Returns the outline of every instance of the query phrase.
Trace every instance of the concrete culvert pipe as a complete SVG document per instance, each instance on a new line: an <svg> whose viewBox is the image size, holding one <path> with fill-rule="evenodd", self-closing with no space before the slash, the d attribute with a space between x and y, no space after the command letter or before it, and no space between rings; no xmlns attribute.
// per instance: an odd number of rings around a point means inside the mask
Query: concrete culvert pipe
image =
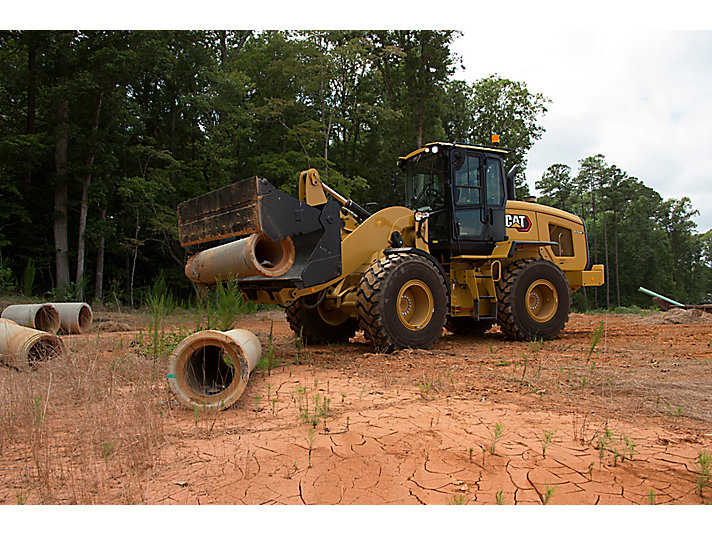
<svg viewBox="0 0 712 534"><path fill-rule="evenodd" d="M51 304L46 303L44 304L30 304L12 305L5 308L0 316L1 318L13 321L19 325L47 332L53 334L57 333L60 327L60 318L59 313L55 307Z"/></svg>
<svg viewBox="0 0 712 534"><path fill-rule="evenodd" d="M51 303L59 313L60 323L60 328L63 333L80 334L88 331L92 324L93 318L91 307L87 304L82 302L68 302L66 303Z"/></svg>
<svg viewBox="0 0 712 534"><path fill-rule="evenodd" d="M263 233L256 233L245 238L205 250L191 257L186 264L185 271L186 276L195 282L202 283L212 283L218 280L224 280L231 277L240 278L245 278L253 276L276 277L284 275L292 266L295 259L295 248L292 239L288 237L276 243Z"/></svg>
<svg viewBox="0 0 712 534"><path fill-rule="evenodd" d="M48 360L56 356L61 356L65 351L65 346L61 339L55 335L19 325L13 321L6 319L0 319L0 360L6 365L21 370L34 367L37 363Z"/></svg>
<svg viewBox="0 0 712 534"><path fill-rule="evenodd" d="M234 404L240 397L244 391L250 374L261 357L261 345L257 337L251 332L241 329L235 329L224 332L208 330L195 333L185 339L174 349L168 364L168 379L169 385L177 400L184 406L190 409L198 408L209 411L222 410Z"/></svg>

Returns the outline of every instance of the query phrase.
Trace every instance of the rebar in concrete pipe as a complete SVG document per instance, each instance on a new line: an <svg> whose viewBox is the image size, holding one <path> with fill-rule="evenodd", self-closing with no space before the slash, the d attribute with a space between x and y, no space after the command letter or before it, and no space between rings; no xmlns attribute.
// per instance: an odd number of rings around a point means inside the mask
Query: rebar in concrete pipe
<svg viewBox="0 0 712 534"><path fill-rule="evenodd" d="M7 366L20 370L34 367L38 362L45 361L63 354L65 350L64 344L58 336L34 329L21 326L9 319L0 319L0 360Z"/></svg>
<svg viewBox="0 0 712 534"><path fill-rule="evenodd" d="M5 308L0 316L0 318L12 320L19 325L48 332L52 334L57 333L60 327L60 318L58 310L51 304L46 303L42 304L25 304L11 305Z"/></svg>
<svg viewBox="0 0 712 534"><path fill-rule="evenodd" d="M60 323L60 329L62 333L80 334L88 331L92 324L93 318L91 307L87 303L81 302L64 302L62 303L51 303L59 313Z"/></svg>
<svg viewBox="0 0 712 534"><path fill-rule="evenodd" d="M230 278L245 278L253 276L275 277L282 276L293 266L295 258L295 249L292 239L288 237L276 243L263 233L254 233L248 237L208 249L200 252L191 257L186 264L185 271L186 276L195 282L209 284Z"/></svg>
<svg viewBox="0 0 712 534"><path fill-rule="evenodd" d="M191 409L197 408L208 411L217 411L227 408L236 402L244 391L250 374L261 357L261 345L257 337L252 332L242 329L236 329L224 332L211 330L197 332L184 339L173 351L168 364L168 383L177 400L184 406Z"/></svg>

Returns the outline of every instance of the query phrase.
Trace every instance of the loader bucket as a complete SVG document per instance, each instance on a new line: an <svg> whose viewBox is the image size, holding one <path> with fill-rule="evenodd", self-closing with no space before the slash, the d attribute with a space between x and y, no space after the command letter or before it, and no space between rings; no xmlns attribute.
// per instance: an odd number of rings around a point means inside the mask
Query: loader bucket
<svg viewBox="0 0 712 534"><path fill-rule="evenodd" d="M341 273L341 221L339 204L333 201L317 206L308 205L278 189L267 180L253 177L184 202L178 206L179 238L181 245L191 253L207 255L202 251L212 250L209 275L210 282L231 277L239 277L242 289L260 289L293 287L298 288L311 287L338 277ZM249 274L259 273L260 269L245 270L239 267L244 263L254 264L254 258L247 262L241 255L252 254L254 247L242 246L245 238L257 235L262 243L266 238L276 244L293 243L294 259L288 271L278 276L267 275L267 269L255 277ZM190 260L194 269L208 268L208 262ZM195 272L195 278L204 283L205 273ZM242 242L231 247L223 246L236 241ZM216 265L220 265L220 273L214 270ZM247 273L247 277L241 278L240 273Z"/></svg>

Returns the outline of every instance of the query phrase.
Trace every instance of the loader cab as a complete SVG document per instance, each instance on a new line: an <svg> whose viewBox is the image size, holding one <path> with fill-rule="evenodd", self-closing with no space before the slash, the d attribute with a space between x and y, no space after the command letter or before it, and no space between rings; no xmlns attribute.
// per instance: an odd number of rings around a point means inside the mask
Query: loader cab
<svg viewBox="0 0 712 534"><path fill-rule="evenodd" d="M431 143L399 160L399 166L406 174L406 205L416 212L416 231L424 219L428 220L428 244L431 252L448 255L486 255L491 253L497 241L506 240L505 209L508 196L507 178L504 173L503 158L509 152L504 149L439 143Z"/></svg>

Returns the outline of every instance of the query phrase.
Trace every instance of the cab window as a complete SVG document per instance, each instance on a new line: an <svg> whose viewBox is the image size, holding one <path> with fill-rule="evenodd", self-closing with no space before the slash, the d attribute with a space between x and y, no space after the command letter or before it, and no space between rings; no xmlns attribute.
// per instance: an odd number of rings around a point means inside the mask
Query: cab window
<svg viewBox="0 0 712 534"><path fill-rule="evenodd" d="M462 166L454 171L455 193L455 204L458 206L476 206L480 205L481 178L480 175L480 158L469 154Z"/></svg>
<svg viewBox="0 0 712 534"><path fill-rule="evenodd" d="M488 206L501 206L504 199L504 193L502 181L502 177L501 164L500 160L492 158L487 158L486 169L486 180L487 202Z"/></svg>

